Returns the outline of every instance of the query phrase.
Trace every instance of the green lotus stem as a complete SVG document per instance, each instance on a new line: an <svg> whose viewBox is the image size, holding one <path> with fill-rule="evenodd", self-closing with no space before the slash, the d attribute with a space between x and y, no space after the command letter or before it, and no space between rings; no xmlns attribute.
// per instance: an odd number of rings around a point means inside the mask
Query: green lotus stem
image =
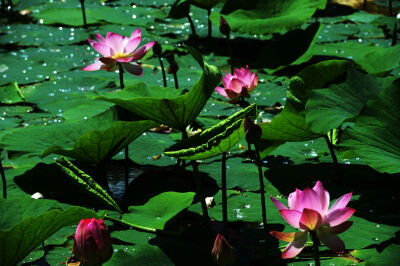
<svg viewBox="0 0 400 266"><path fill-rule="evenodd" d="M365 10L366 9L367 1L368 0L364 0L363 3L363 9Z"/></svg>
<svg viewBox="0 0 400 266"><path fill-rule="evenodd" d="M208 38L211 38L212 36L212 24L210 18L211 12L211 8L209 8L207 9L208 17Z"/></svg>
<svg viewBox="0 0 400 266"><path fill-rule="evenodd" d="M158 56L160 64L162 70L163 82L164 87L167 87L167 83L166 78L165 68L163 63L161 55L159 56Z"/></svg>
<svg viewBox="0 0 400 266"><path fill-rule="evenodd" d="M104 218L105 219L118 223L120 223L128 226L135 230L143 232L146 232L156 234L172 236L177 236L180 234L175 232L163 230L147 227L134 224L131 223L126 221L111 217L112 216L105 215Z"/></svg>
<svg viewBox="0 0 400 266"><path fill-rule="evenodd" d="M227 236L228 230L228 225L227 206L227 193L226 174L226 152L225 152L223 153L222 154L221 174L222 192L222 204L223 224L223 232L224 236Z"/></svg>
<svg viewBox="0 0 400 266"><path fill-rule="evenodd" d="M197 193L199 196L201 204L203 215L203 217L208 219L208 212L206 204L205 199L202 182L199 175L198 168L198 163L194 160L192 160L192 166L196 184L196 189Z"/></svg>
<svg viewBox="0 0 400 266"><path fill-rule="evenodd" d="M182 141L188 138L188 135L185 128L184 130L183 128L182 133L182 138L181 136ZM187 168L186 167L186 160L182 159L179 159L182 164L183 169Z"/></svg>
<svg viewBox="0 0 400 266"><path fill-rule="evenodd" d="M320 263L319 246L319 241L316 234L316 231L310 231L310 235L313 242L314 258L315 262L315 266L319 266L321 265Z"/></svg>
<svg viewBox="0 0 400 266"><path fill-rule="evenodd" d="M3 191L3 198L7 198L7 187L6 178L1 158L0 159L0 170L2 179Z"/></svg>
<svg viewBox="0 0 400 266"><path fill-rule="evenodd" d="M195 27L195 26L192 19L190 15L188 13L187 18L188 20L191 28L192 34L196 39L198 37L197 34Z"/></svg>
<svg viewBox="0 0 400 266"><path fill-rule="evenodd" d="M259 149L257 144L254 144L255 148L256 158L256 163L258 167L259 178L260 188L261 199L262 215L263 226L265 231L265 238L267 244L267 238L268 234L267 225L266 206L265 201L265 188L263 178L262 168L260 156Z"/></svg>
<svg viewBox="0 0 400 266"><path fill-rule="evenodd" d="M83 19L83 24L86 29L87 26L86 13L85 11L84 0L80 0L82 13Z"/></svg>
<svg viewBox="0 0 400 266"><path fill-rule="evenodd" d="M392 0L389 0L389 4L388 2L389 6L389 16L392 16L393 12L391 11L393 10L392 5Z"/></svg>

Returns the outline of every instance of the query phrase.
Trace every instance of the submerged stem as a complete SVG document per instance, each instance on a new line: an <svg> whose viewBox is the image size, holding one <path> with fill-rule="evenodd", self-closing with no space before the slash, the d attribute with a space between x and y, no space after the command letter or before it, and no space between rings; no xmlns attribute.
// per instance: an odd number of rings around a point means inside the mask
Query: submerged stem
<svg viewBox="0 0 400 266"><path fill-rule="evenodd" d="M225 152L223 153L222 154L221 173L222 193L222 202L223 222L223 233L225 237L227 237L228 229L228 225L227 206L227 193L226 174L226 152Z"/></svg>
<svg viewBox="0 0 400 266"><path fill-rule="evenodd" d="M262 215L263 226L265 231L265 236L267 242L268 231L267 230L267 218L266 213L265 194L265 190L263 178L262 168L260 156L259 149L257 144L254 144L255 148L256 158L256 163L258 167L259 178L260 188L261 199Z"/></svg>
<svg viewBox="0 0 400 266"><path fill-rule="evenodd" d="M85 29L87 26L87 22L85 8L84 4L84 0L80 0L82 13L83 18L83 22Z"/></svg>
<svg viewBox="0 0 400 266"><path fill-rule="evenodd" d="M314 258L315 262L315 266L319 266L321 265L320 263L319 246L319 241L316 234L316 231L310 231L311 238L313 242Z"/></svg>
<svg viewBox="0 0 400 266"><path fill-rule="evenodd" d="M5 174L4 169L3 167L1 157L0 160L0 170L2 179L3 191L3 198L7 198L7 186Z"/></svg>
<svg viewBox="0 0 400 266"><path fill-rule="evenodd" d="M206 204L205 199L203 188L202 181L199 175L198 168L198 164L194 159L192 162L193 171L195 179L196 185L196 189L197 193L199 196L201 204L203 215L204 218L208 218L208 212Z"/></svg>

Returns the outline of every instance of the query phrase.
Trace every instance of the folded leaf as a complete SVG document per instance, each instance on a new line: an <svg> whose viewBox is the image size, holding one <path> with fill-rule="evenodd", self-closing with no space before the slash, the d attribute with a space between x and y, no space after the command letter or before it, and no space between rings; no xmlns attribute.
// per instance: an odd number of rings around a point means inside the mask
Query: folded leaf
<svg viewBox="0 0 400 266"><path fill-rule="evenodd" d="M246 115L251 116L256 116L256 105L253 104L222 121L216 125L206 130L170 147L164 151L165 155L191 160L204 159L219 155L220 154L229 150L238 143L241 138L245 135L243 124L243 119Z"/></svg>

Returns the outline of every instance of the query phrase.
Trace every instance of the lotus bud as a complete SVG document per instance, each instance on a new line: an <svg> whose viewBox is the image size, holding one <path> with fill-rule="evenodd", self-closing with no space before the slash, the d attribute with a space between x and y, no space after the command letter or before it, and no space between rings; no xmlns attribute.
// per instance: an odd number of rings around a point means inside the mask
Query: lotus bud
<svg viewBox="0 0 400 266"><path fill-rule="evenodd" d="M82 219L79 224L76 231L74 238L73 251L74 255L78 258L81 263L86 266L97 266L102 264L110 259L113 253L113 248L111 242L111 238L106 226L102 219L98 220L94 218L90 219Z"/></svg>
<svg viewBox="0 0 400 266"><path fill-rule="evenodd" d="M260 140L262 134L262 130L260 126L254 123L251 119L246 116L244 120L244 129L246 136L246 140L247 142L253 144Z"/></svg>
<svg viewBox="0 0 400 266"><path fill-rule="evenodd" d="M153 46L153 53L158 57L160 57L162 53L162 49L161 45L157 42L155 42Z"/></svg>
<svg viewBox="0 0 400 266"><path fill-rule="evenodd" d="M169 74L173 74L177 73L177 72L179 68L179 67L175 61L173 61L168 68L167 71Z"/></svg>
<svg viewBox="0 0 400 266"><path fill-rule="evenodd" d="M218 233L218 234L215 240L213 249L212 250L211 254L216 264L224 266L227 265L232 265L234 264L236 259L236 255L234 250L227 240L225 239L223 235Z"/></svg>
<svg viewBox="0 0 400 266"><path fill-rule="evenodd" d="M230 32L230 27L228 23L223 17L224 16L220 16L220 24L219 28L220 32L224 35L229 36Z"/></svg>

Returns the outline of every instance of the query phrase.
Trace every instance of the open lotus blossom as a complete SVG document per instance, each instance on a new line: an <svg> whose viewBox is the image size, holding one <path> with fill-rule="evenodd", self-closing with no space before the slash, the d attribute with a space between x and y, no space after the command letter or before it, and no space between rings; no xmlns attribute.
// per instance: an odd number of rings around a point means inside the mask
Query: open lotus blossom
<svg viewBox="0 0 400 266"><path fill-rule="evenodd" d="M74 238L73 248L73 252L83 265L88 266L95 266L100 265L110 259L113 253L111 238L106 226L102 219L97 219L93 218L91 219L82 219L77 227L76 232Z"/></svg>
<svg viewBox="0 0 400 266"><path fill-rule="evenodd" d="M225 76L222 79L222 81L224 88L220 87L216 87L215 90L221 95L229 99L233 102L237 101L241 97L249 97L249 93L254 90L254 89L258 84L258 77L256 73L252 73L246 65L246 69L242 67L241 69L235 69L233 75L225 72Z"/></svg>
<svg viewBox="0 0 400 266"><path fill-rule="evenodd" d="M121 63L124 69L128 72L134 75L141 75L143 71L141 66L134 62L143 58L149 49L154 45L154 41L147 44L136 49L141 41L141 31L139 28L132 32L131 37L121 36L120 34L108 32L106 38L99 34L96 34L98 42L88 39L91 46L104 57L95 58L97 62L89 65L82 69L85 71L95 71L101 69L109 71L115 71L118 67L118 63Z"/></svg>
<svg viewBox="0 0 400 266"><path fill-rule="evenodd" d="M343 252L345 248L343 241L336 235L347 230L352 224L352 221L347 221L354 213L356 209L346 207L351 198L352 192L342 196L329 208L330 197L329 192L325 190L321 182L319 180L313 188L307 188L303 191L298 189L289 195L288 201L289 209L276 199L270 197L284 219L292 226L300 230L300 232L287 233L272 231L270 233L277 238L286 242L290 242L282 254L282 258L291 258L299 254L306 244L308 237L309 231L315 231L319 240L329 248L336 252Z"/></svg>

